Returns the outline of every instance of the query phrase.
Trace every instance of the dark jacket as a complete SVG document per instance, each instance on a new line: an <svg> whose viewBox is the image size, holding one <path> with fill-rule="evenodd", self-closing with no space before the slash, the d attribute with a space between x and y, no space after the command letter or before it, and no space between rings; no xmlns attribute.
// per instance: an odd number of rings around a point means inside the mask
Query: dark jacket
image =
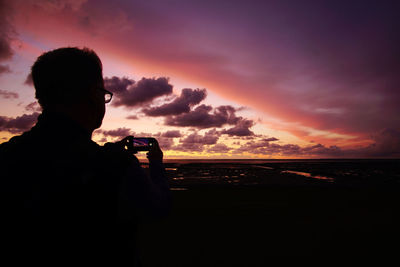
<svg viewBox="0 0 400 267"><path fill-rule="evenodd" d="M0 145L0 166L1 220L3 224L1 235L1 261L9 257L13 262L55 266L64 265L85 265L136 266L138 259L136 241L136 224L141 218L163 216L168 212L170 201L168 186L161 163L150 165L150 178L141 167L137 158L113 145L100 146L91 140L90 135L72 121L58 114L43 114L38 117L38 122L31 130Z"/></svg>

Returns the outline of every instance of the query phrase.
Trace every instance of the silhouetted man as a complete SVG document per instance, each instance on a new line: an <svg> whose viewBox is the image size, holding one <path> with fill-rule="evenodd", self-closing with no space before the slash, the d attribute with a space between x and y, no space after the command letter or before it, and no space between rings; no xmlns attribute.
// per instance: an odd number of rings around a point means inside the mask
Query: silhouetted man
<svg viewBox="0 0 400 267"><path fill-rule="evenodd" d="M0 183L1 203L1 220L3 225L0 238L2 244L0 261L10 260L16 265L22 263L55 266L65 265L76 266L83 265L134 266L139 264L135 236L135 224L144 217L159 217L167 214L170 203L169 190L162 163L163 154L157 143L148 153L149 165L149 175L142 169L136 157L124 148L130 144L131 136L119 142L100 146L91 140L92 131L101 126L105 111L105 104L111 100L112 94L104 88L101 60L91 49L61 48L42 54L32 66L32 76L37 98L43 110L36 125L29 131L12 138L6 143L0 144L1 179Z"/></svg>

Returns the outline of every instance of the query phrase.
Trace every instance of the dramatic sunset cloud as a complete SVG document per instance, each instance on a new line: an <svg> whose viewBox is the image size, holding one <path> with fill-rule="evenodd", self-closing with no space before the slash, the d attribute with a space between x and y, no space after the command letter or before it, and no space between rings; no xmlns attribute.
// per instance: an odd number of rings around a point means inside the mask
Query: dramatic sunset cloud
<svg viewBox="0 0 400 267"><path fill-rule="evenodd" d="M116 97L115 101L113 101L113 105L116 106L134 107L143 105L144 104L152 102L156 98L165 95L171 94L173 86L169 83L168 79L163 77L159 78L143 78L137 82L126 78L118 79L117 77L113 77L110 79L105 78L105 87L114 93L115 93Z"/></svg>
<svg viewBox="0 0 400 267"><path fill-rule="evenodd" d="M9 22L8 5L4 1L0 1L0 75L11 72L11 71L8 65L4 65L3 62L8 60L11 59L14 53L11 47L11 42L13 34L12 29L12 27Z"/></svg>
<svg viewBox="0 0 400 267"><path fill-rule="evenodd" d="M14 98L18 98L19 97L18 93L6 91L4 90L0 90L0 97L2 97L6 99Z"/></svg>
<svg viewBox="0 0 400 267"><path fill-rule="evenodd" d="M2 73L6 73L11 72L10 68L8 66L4 65L0 65L0 76Z"/></svg>
<svg viewBox="0 0 400 267"><path fill-rule="evenodd" d="M121 138L121 139L125 137L133 134L133 133L130 129L123 127L122 128L118 128L113 130L101 130L95 131L100 134L100 133L104 135L104 136L117 137Z"/></svg>
<svg viewBox="0 0 400 267"><path fill-rule="evenodd" d="M182 137L182 135L180 131L178 130L170 130L172 131L167 131L163 133L159 133L158 136L163 137L169 138L173 138Z"/></svg>
<svg viewBox="0 0 400 267"><path fill-rule="evenodd" d="M11 127L14 120L25 118L35 119L31 112L40 112L34 103L32 82L28 71L36 57L45 51L63 46L89 47L95 50L103 61L106 88L114 93L114 99L107 108L107 114L102 127L98 132L99 138L110 140L127 133L148 133L161 139L168 156L193 149L198 157L209 156L218 151L228 157L399 157L400 106L400 40L398 12L400 1L336 1L332 0L280 1L240 0L236 1L180 0L169 1L103 0L18 0L8 1L0 0L0 78L1 130L7 138L25 128ZM174 137L162 136L162 133L177 133ZM216 141L212 145L207 136ZM113 131L121 134L112 136Z"/></svg>
<svg viewBox="0 0 400 267"><path fill-rule="evenodd" d="M32 102L28 104L24 107L25 110L31 112L41 112L42 110L38 102L34 101L35 102Z"/></svg>
<svg viewBox="0 0 400 267"><path fill-rule="evenodd" d="M184 88L181 92L181 95L173 100L172 102L164 104L162 106L147 108L143 109L144 114L148 116L156 116L177 115L189 112L191 107L198 104L206 98L206 89L201 89L203 90L197 89L193 90L188 88Z"/></svg>
<svg viewBox="0 0 400 267"><path fill-rule="evenodd" d="M209 105L202 104L190 112L175 116L170 116L165 119L165 124L170 126L189 127L193 127L201 129L216 127L221 127L227 124L233 125L237 123L243 119L241 117L237 117L235 113L236 111L234 107L230 106L221 106L214 108Z"/></svg>
<svg viewBox="0 0 400 267"><path fill-rule="evenodd" d="M224 153L222 154L228 153L231 149L229 147L222 143L217 143L219 144L216 144L208 149L207 152L212 153Z"/></svg>
<svg viewBox="0 0 400 267"><path fill-rule="evenodd" d="M254 124L255 123L251 120L245 119L241 119L237 121L236 126L233 127L222 131L223 134L227 134L231 136L250 136L255 134L248 128L251 128Z"/></svg>
<svg viewBox="0 0 400 267"><path fill-rule="evenodd" d="M0 116L0 131L7 131L11 133L21 133L30 129L36 122L39 115L39 113L35 112L36 113L28 114L24 114L15 118L6 117L4 116Z"/></svg>
<svg viewBox="0 0 400 267"><path fill-rule="evenodd" d="M186 151L192 152L195 151L201 152L204 148L207 145L212 145L216 144L219 138L219 137L218 133L214 130L210 130L203 135L201 135L196 132L191 134L186 137L179 140L179 145L173 149L177 150Z"/></svg>

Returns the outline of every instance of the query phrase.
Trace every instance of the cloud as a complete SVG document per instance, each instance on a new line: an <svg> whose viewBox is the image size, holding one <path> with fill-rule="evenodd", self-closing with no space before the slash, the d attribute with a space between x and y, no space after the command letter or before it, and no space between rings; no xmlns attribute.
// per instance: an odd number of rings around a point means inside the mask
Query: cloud
<svg viewBox="0 0 400 267"><path fill-rule="evenodd" d="M198 106L193 110L190 109L205 99L207 95L206 89L192 89L186 88L181 91L181 95L172 100L172 102L157 107L145 108L142 110L145 115L150 116L166 116L164 121L165 125L185 127L194 127L200 129L215 127L221 127L227 124L236 126L221 132L221 133L233 136L252 136L255 134L249 129L255 124L253 120L246 119L236 116L236 111L242 110L228 105L221 106L214 108L209 105L202 105Z"/></svg>
<svg viewBox="0 0 400 267"><path fill-rule="evenodd" d="M159 134L159 136L169 138L173 138L182 137L182 135L180 131L178 130L169 130L171 131L167 131Z"/></svg>
<svg viewBox="0 0 400 267"><path fill-rule="evenodd" d="M112 130L97 130L96 133L100 133L104 135L104 136L115 137L123 138L130 135L133 135L133 133L130 129L123 127Z"/></svg>
<svg viewBox="0 0 400 267"><path fill-rule="evenodd" d="M29 73L26 78L24 82L24 84L30 86L34 86L33 81L32 75L33 74Z"/></svg>
<svg viewBox="0 0 400 267"><path fill-rule="evenodd" d="M373 136L375 143L366 148L366 154L370 156L383 157L400 157L400 131L395 129L386 128L381 131Z"/></svg>
<svg viewBox="0 0 400 267"><path fill-rule="evenodd" d="M269 137L271 138L264 138L260 141L269 142L273 141L277 141L280 140L274 137Z"/></svg>
<svg viewBox="0 0 400 267"><path fill-rule="evenodd" d="M104 84L106 89L116 94L119 94L124 92L128 90L128 87L134 84L136 82L135 81L126 77L119 78L119 77L114 76L110 78L105 77L104 80Z"/></svg>
<svg viewBox="0 0 400 267"><path fill-rule="evenodd" d="M386 128L373 135L372 138L375 141L372 144L364 147L353 148L349 148L345 149L337 146L329 146L329 147L319 144L312 146L308 146L301 149L300 153L304 155L318 156L327 157L368 158L396 158L400 157L400 131L395 129Z"/></svg>
<svg viewBox="0 0 400 267"><path fill-rule="evenodd" d="M137 120L140 118L136 115L130 115L126 117L126 119Z"/></svg>
<svg viewBox="0 0 400 267"><path fill-rule="evenodd" d="M33 2L36 6L42 8L51 12L66 10L79 11L77 10L81 9L82 5L88 1L89 0L58 0L54 1L50 0L27 0Z"/></svg>
<svg viewBox="0 0 400 267"><path fill-rule="evenodd" d="M227 153L232 149L226 146L226 145L222 143L218 143L211 147L206 151L209 153Z"/></svg>
<svg viewBox="0 0 400 267"><path fill-rule="evenodd" d="M216 144L219 138L219 133L214 129L207 132L204 135L200 135L196 132L193 133L179 140L179 144L173 148L174 150L190 152L200 152L204 150L204 146Z"/></svg>
<svg viewBox="0 0 400 267"><path fill-rule="evenodd" d="M320 144L311 145L302 147L295 144L286 144L282 145L273 143L270 143L274 141L278 140L273 137L250 141L242 145L232 152L236 154L248 153L266 156L272 156L277 155L291 157L326 158L389 158L396 158L400 157L400 131L395 129L383 129L383 130L374 135L373 134L374 143L370 145L356 148L343 148L335 145L327 146Z"/></svg>
<svg viewBox="0 0 400 267"><path fill-rule="evenodd" d="M0 96L6 99L15 99L19 97L18 93L2 90L0 90Z"/></svg>
<svg viewBox="0 0 400 267"><path fill-rule="evenodd" d="M15 118L8 117L4 116L0 116L0 131L7 131L13 134L21 133L22 132L26 131L32 128L32 127L35 123L39 114L38 112L35 112L31 114L24 114Z"/></svg>
<svg viewBox="0 0 400 267"><path fill-rule="evenodd" d="M34 112L38 112L42 111L42 109L39 104L39 103L35 101L36 102L32 102L25 106L25 110L28 111Z"/></svg>
<svg viewBox="0 0 400 267"><path fill-rule="evenodd" d="M15 34L12 26L9 20L12 12L12 10L5 1L0 1L0 62L10 60L14 54L14 52L11 46L11 42ZM0 74L11 72L9 66L7 65L0 64Z"/></svg>
<svg viewBox="0 0 400 267"><path fill-rule="evenodd" d="M11 72L11 71L8 65L0 65L0 75L4 73L8 73Z"/></svg>
<svg viewBox="0 0 400 267"><path fill-rule="evenodd" d="M13 50L11 49L10 42L8 35L5 30L0 28L0 33L1 31L0 40L0 61L7 60L11 58L13 54Z"/></svg>
<svg viewBox="0 0 400 267"><path fill-rule="evenodd" d="M244 153L244 152L253 154L266 155L300 155L301 151L301 150L300 146L292 144L281 145L277 144L270 144L269 141L257 140L259 141L250 141L242 145L241 146L241 147L234 150L233 153L238 154Z"/></svg>
<svg viewBox="0 0 400 267"><path fill-rule="evenodd" d="M172 93L173 86L169 83L169 79L164 77L156 78L143 78L137 82L133 80L126 78L119 78L115 76L111 78L105 78L105 85L106 89L111 91L115 94L115 98L112 102L112 106L116 106L135 107L150 103L155 99L159 97L164 95L168 95Z"/></svg>
<svg viewBox="0 0 400 267"><path fill-rule="evenodd" d="M233 107L228 105L224 106L220 106L213 109L212 106L202 104L191 111L187 113L182 114L175 116L170 116L166 117L164 123L170 126L193 127L200 129L215 127L221 127L227 124L233 125L243 119L242 117L238 117L235 115L236 109Z"/></svg>
<svg viewBox="0 0 400 267"><path fill-rule="evenodd" d="M221 106L214 108L211 106L203 104L197 107L193 110L187 113L182 114L175 116L166 116L164 123L167 125L171 126L190 127L194 127L198 129L202 129L214 127L221 127L225 125L235 125L234 127L227 129L222 130L219 134L226 134L230 136L254 136L254 132L249 129L255 124L253 120L246 119L240 116L236 116L237 109L229 105Z"/></svg>
<svg viewBox="0 0 400 267"><path fill-rule="evenodd" d="M11 27L3 16L4 16L4 12L0 11L0 61L9 60L13 56L14 52L11 47L11 42L12 38L11 37ZM0 10L2 10L2 2L0 2Z"/></svg>
<svg viewBox="0 0 400 267"><path fill-rule="evenodd" d="M321 144L317 144L317 145L302 147L299 154L316 156L331 157L337 157L347 153L339 147L334 145L328 147Z"/></svg>
<svg viewBox="0 0 400 267"><path fill-rule="evenodd" d="M187 137L180 140L181 143L194 143L198 144L209 145L216 144L219 138L218 133L214 130L210 130L212 131L207 132L203 135L200 135L196 132L189 135Z"/></svg>
<svg viewBox="0 0 400 267"><path fill-rule="evenodd" d="M229 129L225 130L224 130L220 133L225 134L232 136L252 136L255 134L248 128L250 128L254 125L254 121L246 119L240 119L235 126Z"/></svg>
<svg viewBox="0 0 400 267"><path fill-rule="evenodd" d="M206 89L197 89L193 90L193 89L186 88L182 90L180 96L176 98L170 103L165 104L161 106L156 107L146 108L142 110L145 115L150 116L157 116L178 115L184 113L188 113L191 107L198 104L206 98L207 94Z"/></svg>

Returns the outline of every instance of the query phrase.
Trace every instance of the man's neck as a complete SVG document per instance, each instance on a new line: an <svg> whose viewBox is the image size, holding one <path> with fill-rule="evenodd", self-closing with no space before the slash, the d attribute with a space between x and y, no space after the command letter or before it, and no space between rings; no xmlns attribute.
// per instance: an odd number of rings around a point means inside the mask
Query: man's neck
<svg viewBox="0 0 400 267"><path fill-rule="evenodd" d="M73 124L77 127L74 128L78 128L80 129L91 139L93 131L92 127L88 127L86 121L82 120L83 116L79 116L74 112L67 112L57 109L59 110L53 109L49 109L51 110L43 110L43 113L44 117L57 118L61 121L67 121L72 124Z"/></svg>

